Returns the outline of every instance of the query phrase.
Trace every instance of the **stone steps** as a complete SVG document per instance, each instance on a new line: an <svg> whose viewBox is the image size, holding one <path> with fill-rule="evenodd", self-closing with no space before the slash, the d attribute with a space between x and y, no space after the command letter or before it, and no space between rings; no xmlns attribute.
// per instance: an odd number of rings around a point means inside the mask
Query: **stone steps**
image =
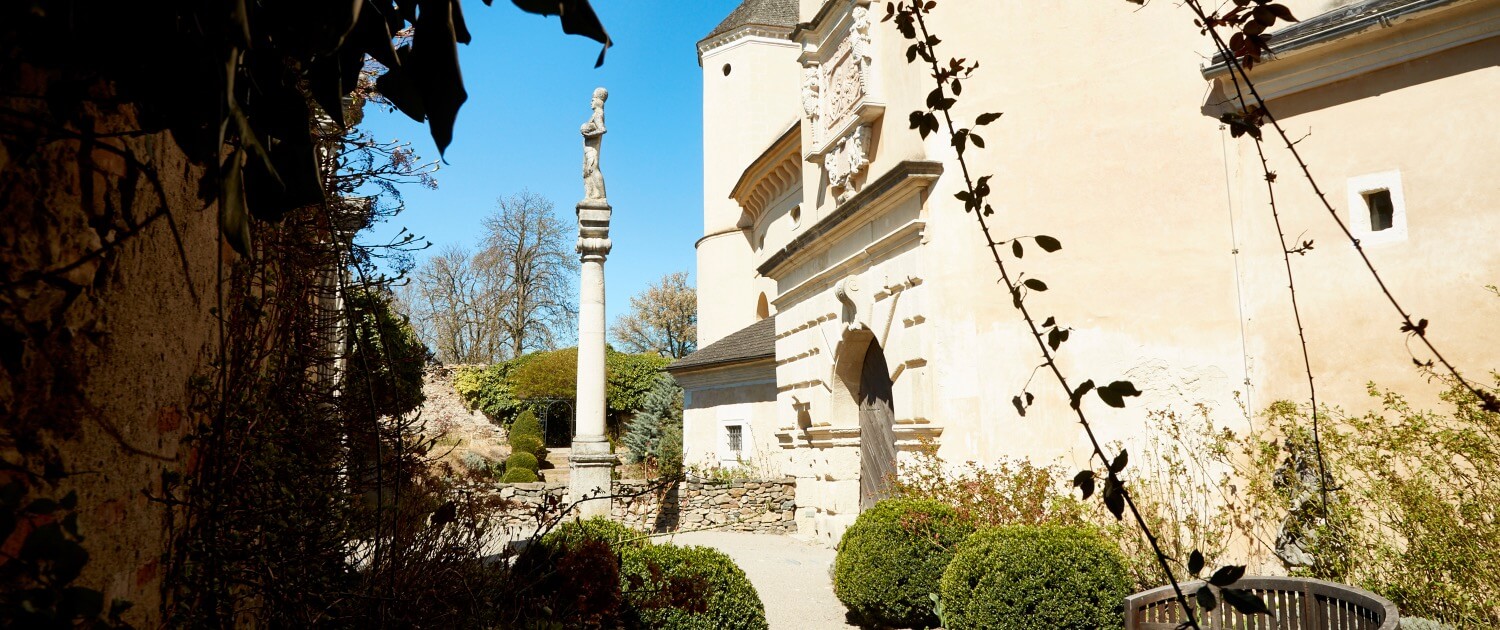
<svg viewBox="0 0 1500 630"><path fill-rule="evenodd" d="M568 460L571 453L571 448L553 448L548 450L545 466L553 466L543 468L540 472L544 482L551 483L567 483L570 477Z"/></svg>

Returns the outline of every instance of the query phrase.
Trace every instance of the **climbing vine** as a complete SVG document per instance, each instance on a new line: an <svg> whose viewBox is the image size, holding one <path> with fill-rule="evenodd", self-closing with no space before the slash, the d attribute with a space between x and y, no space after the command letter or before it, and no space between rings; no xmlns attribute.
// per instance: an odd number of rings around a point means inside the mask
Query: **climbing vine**
<svg viewBox="0 0 1500 630"><path fill-rule="evenodd" d="M1083 403L1091 392L1109 407L1125 407L1125 399L1142 394L1130 381L1118 380L1099 386L1091 379L1073 386L1056 362L1056 353L1069 337L1069 329L1050 316L1039 322L1028 300L1030 296L1050 289L1043 280L1013 271L1006 263L1002 247L1016 260L1023 258L1028 241L1047 254L1062 249L1062 242L1054 237L1041 235L996 239L990 223L994 210L988 200L993 191L989 183L993 176L972 173L965 153L970 148L985 149L985 140L977 131L1001 119L1002 113L985 113L976 117L972 126L961 127L954 121L954 109L963 90L963 84L979 67L978 61L954 57L942 63L936 50L942 40L929 31L925 17L938 6L936 0L889 1L884 21L892 21L903 38L913 41L906 52L908 63L925 62L937 86L926 96L925 109L910 112L910 127L925 137L946 130L962 171L965 188L954 195L975 216L997 270L1014 306L1028 327L1042 358L1042 367L1051 374L1069 397L1069 402L1102 469L1103 484L1099 493L1105 506L1118 520L1128 512L1146 540L1186 617L1184 627L1199 628L1197 616L1171 565L1182 562L1167 556L1121 477L1129 462L1126 449L1112 455L1106 453L1089 420ZM1265 602L1248 590L1231 588L1245 573L1244 566L1224 566L1214 572L1193 596L1204 611L1215 609L1220 600L1247 614L1268 613ZM1094 494L1100 473L1089 468L1078 473L1072 481L1086 499ZM1011 399L1018 413L1024 416L1035 400L1034 394L1025 391ZM1197 576L1205 567L1204 555L1195 549L1186 563L1187 572Z"/></svg>

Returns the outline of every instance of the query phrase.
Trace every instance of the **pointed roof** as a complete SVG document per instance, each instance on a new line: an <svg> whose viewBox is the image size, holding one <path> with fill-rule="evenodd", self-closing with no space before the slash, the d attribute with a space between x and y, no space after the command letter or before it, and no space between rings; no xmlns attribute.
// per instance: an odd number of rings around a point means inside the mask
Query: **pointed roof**
<svg viewBox="0 0 1500 630"><path fill-rule="evenodd" d="M713 31L703 38L704 40L750 25L768 26L789 29L796 26L798 15L798 0L745 0L730 13Z"/></svg>

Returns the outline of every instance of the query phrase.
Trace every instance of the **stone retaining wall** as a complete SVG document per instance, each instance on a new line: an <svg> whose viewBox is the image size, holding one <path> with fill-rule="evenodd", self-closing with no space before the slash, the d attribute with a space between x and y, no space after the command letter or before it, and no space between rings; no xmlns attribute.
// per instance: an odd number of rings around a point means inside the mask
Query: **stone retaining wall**
<svg viewBox="0 0 1500 630"><path fill-rule="evenodd" d="M734 531L782 534L795 532L795 478L787 477L773 480L751 480L725 483L686 481L661 490L650 490L648 482L637 480L616 481L612 494L640 496L618 496L613 502L611 513L613 519L636 529L655 532L712 528ZM532 483L496 484L499 496L512 501L515 505L499 515L502 527L519 534L534 525L537 508L560 504L566 499L566 483Z"/></svg>

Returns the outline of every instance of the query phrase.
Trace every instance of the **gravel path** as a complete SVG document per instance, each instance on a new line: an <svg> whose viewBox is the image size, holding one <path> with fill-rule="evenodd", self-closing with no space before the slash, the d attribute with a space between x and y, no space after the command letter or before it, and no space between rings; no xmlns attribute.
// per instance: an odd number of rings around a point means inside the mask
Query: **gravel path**
<svg viewBox="0 0 1500 630"><path fill-rule="evenodd" d="M858 627L845 622L845 609L833 593L829 572L836 553L832 550L788 536L733 532L701 531L674 535L666 540L681 545L699 545L717 549L729 555L746 573L765 605L771 630L826 630Z"/></svg>

